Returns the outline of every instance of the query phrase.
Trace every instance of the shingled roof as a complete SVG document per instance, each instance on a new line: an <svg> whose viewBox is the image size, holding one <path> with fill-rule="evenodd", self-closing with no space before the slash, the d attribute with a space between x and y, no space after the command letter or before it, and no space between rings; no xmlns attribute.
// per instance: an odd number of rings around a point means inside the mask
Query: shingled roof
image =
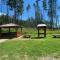
<svg viewBox="0 0 60 60"><path fill-rule="evenodd" d="M48 25L45 24L38 24L37 27L44 27Z"/></svg>
<svg viewBox="0 0 60 60"><path fill-rule="evenodd" d="M0 25L0 28L12 28L19 27L19 25L12 23L8 23L10 24L6 24Z"/></svg>

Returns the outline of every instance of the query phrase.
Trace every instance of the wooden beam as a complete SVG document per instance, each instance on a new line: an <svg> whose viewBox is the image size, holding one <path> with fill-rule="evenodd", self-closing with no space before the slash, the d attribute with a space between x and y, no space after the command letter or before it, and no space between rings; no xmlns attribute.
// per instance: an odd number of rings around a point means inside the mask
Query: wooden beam
<svg viewBox="0 0 60 60"><path fill-rule="evenodd" d="M9 34L10 32L10 27L9 29Z"/></svg>
<svg viewBox="0 0 60 60"><path fill-rule="evenodd" d="M39 37L39 27L38 29L38 39Z"/></svg>
<svg viewBox="0 0 60 60"><path fill-rule="evenodd" d="M44 28L44 37L46 37L46 28Z"/></svg>

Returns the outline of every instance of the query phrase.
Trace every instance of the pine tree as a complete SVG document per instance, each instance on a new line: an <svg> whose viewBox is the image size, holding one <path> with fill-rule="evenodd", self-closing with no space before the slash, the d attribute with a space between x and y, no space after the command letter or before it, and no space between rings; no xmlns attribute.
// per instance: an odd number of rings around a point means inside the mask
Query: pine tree
<svg viewBox="0 0 60 60"><path fill-rule="evenodd" d="M24 3L23 0L8 0L7 3L11 9L13 9L15 13L14 15L15 15L15 21L16 21L17 16L19 15L19 16L22 16L23 13L23 4ZM16 23L16 22L15 23Z"/></svg>
<svg viewBox="0 0 60 60"><path fill-rule="evenodd" d="M28 20L29 18L29 11L31 7L29 3L26 8L28 15Z"/></svg>
<svg viewBox="0 0 60 60"><path fill-rule="evenodd" d="M47 0L43 0L43 9L46 10L47 10Z"/></svg>
<svg viewBox="0 0 60 60"><path fill-rule="evenodd" d="M40 10L39 3L40 0L36 0L34 4L35 11L35 15L36 25L42 23L42 19L41 16L42 18Z"/></svg>
<svg viewBox="0 0 60 60"><path fill-rule="evenodd" d="M50 28L53 29L54 27L54 22L55 24L54 19L56 19L56 4L57 0L49 0L48 3L49 7L48 11L48 15L50 20Z"/></svg>

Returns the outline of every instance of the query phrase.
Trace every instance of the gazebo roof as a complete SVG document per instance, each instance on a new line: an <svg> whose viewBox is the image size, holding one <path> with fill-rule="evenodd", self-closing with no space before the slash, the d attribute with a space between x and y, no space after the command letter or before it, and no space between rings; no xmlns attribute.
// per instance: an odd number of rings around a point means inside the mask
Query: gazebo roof
<svg viewBox="0 0 60 60"><path fill-rule="evenodd" d="M38 24L37 27L46 27L48 25L44 24Z"/></svg>
<svg viewBox="0 0 60 60"><path fill-rule="evenodd" d="M19 27L19 25L12 23L8 23L10 24L6 24L0 25L0 28L12 28Z"/></svg>

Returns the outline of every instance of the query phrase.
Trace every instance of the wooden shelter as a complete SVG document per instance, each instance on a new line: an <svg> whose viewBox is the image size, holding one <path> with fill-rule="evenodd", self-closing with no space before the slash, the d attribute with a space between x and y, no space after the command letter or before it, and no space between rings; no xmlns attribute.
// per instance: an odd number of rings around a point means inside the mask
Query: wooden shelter
<svg viewBox="0 0 60 60"><path fill-rule="evenodd" d="M0 38L3 34L7 34L2 32L2 28L8 28L10 30L6 33L8 33L7 36L13 36L13 35L17 37L18 37L17 31L18 33L18 28L20 28L20 26L16 24L10 23L8 24L6 24L0 25ZM13 28L15 29L15 32L12 32L11 34L10 29Z"/></svg>
<svg viewBox="0 0 60 60"><path fill-rule="evenodd" d="M45 38L46 36L46 29L47 25L45 24L39 24L37 25L38 33L38 39L42 33L44 36ZM40 30L41 29L45 32L41 33L40 33L39 29Z"/></svg>
<svg viewBox="0 0 60 60"><path fill-rule="evenodd" d="M11 12L9 10L9 6L5 3L7 2L3 3L3 0L1 0L1 2L0 6L1 4L0 9L1 7L0 11L0 13L1 11L0 16L4 15L2 21L0 21L0 37L3 35L7 35L7 36L11 35L9 36L15 35L17 38L20 32L18 32L18 28L21 28L21 33L22 31L22 27L19 26L19 22L17 18L16 11L14 14L10 15ZM2 31L3 27L4 29L8 28L8 29L7 33ZM4 8L3 5L6 5L6 12L2 9ZM11 28L15 29L15 32L11 32ZM5 21L6 19L6 23Z"/></svg>

